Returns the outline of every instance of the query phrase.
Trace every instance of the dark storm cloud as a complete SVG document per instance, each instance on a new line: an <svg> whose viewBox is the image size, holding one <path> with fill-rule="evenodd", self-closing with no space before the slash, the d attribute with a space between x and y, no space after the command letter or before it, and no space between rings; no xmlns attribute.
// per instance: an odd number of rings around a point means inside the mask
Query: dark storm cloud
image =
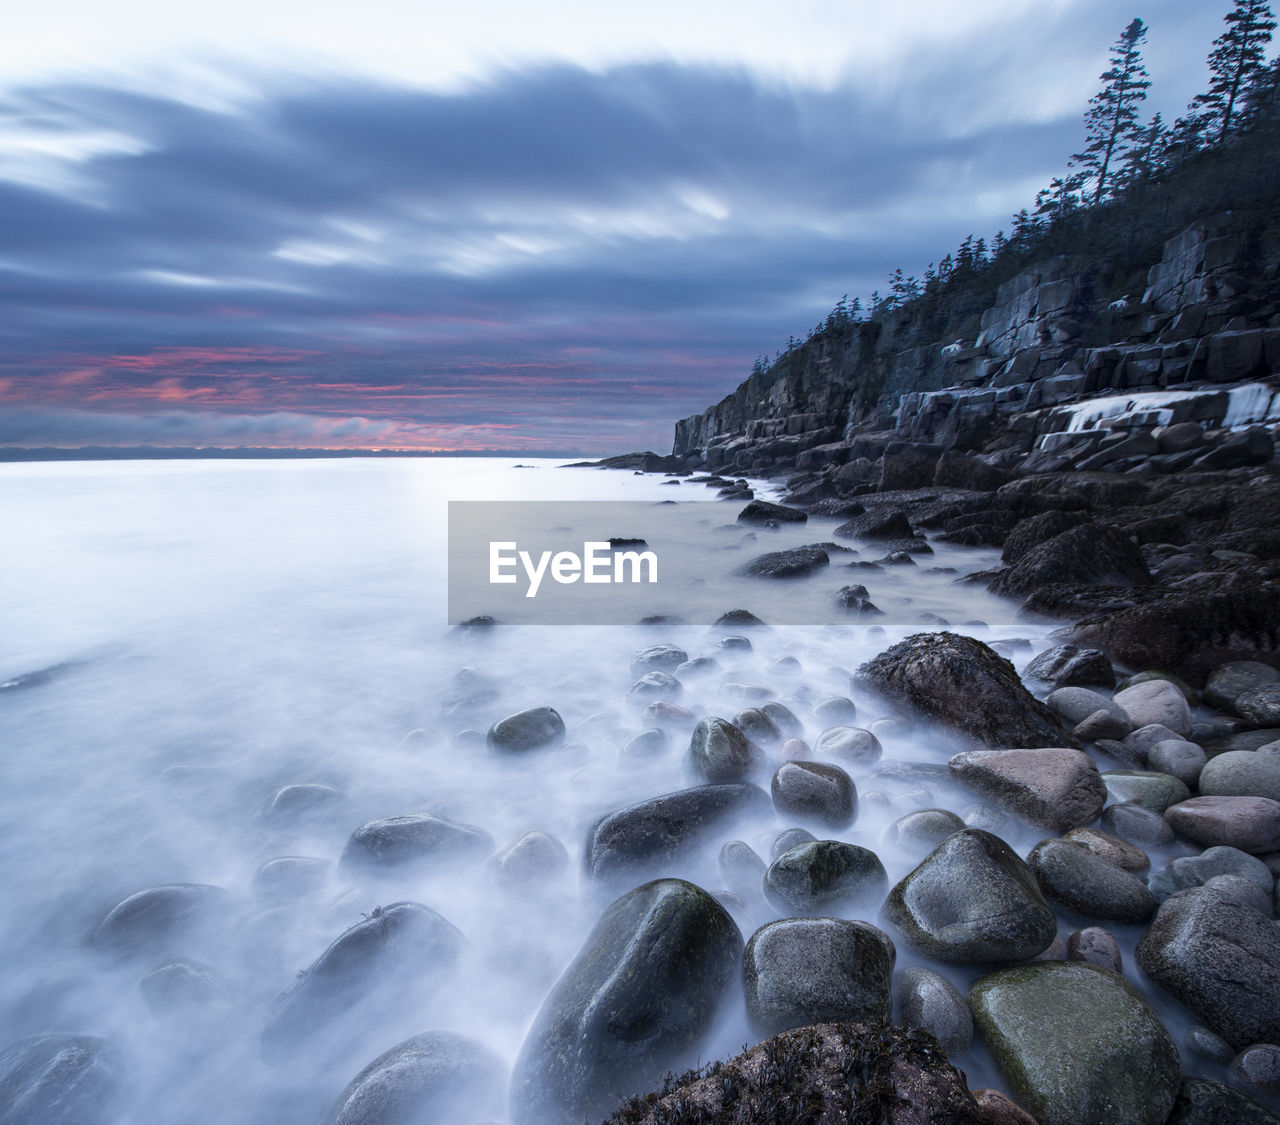
<svg viewBox="0 0 1280 1125"><path fill-rule="evenodd" d="M660 63L596 72L564 66L512 72L448 95L350 80L280 82L229 110L87 83L31 88L5 94L0 109L25 134L69 155L11 161L0 185L0 406L30 408L21 430L33 441L84 440L85 429L119 411L109 430L163 431L137 418L182 409L185 439L205 410L211 437L233 435L232 413L319 418L332 440L369 438L370 429L334 430L350 417L405 435L452 427L514 427L507 446L547 436L592 448L665 443L670 421L727 393L757 355L804 331L844 292L865 294L899 265L916 273L971 231L989 236L1062 164L1079 140L1079 111L1026 114L1009 93L1010 42L938 53L881 94L854 80L829 90L783 88L739 72ZM1065 56L1099 50L1076 26L1057 43Z"/></svg>

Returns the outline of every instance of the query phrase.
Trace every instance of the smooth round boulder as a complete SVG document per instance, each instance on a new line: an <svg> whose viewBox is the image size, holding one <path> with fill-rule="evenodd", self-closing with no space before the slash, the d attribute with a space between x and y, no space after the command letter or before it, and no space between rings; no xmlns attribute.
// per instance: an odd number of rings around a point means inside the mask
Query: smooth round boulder
<svg viewBox="0 0 1280 1125"><path fill-rule="evenodd" d="M93 930L90 939L94 946L117 953L141 956L156 956L168 951L179 951L201 932L207 932L220 925L231 897L223 888L210 884L162 884L133 894L111 909Z"/></svg>
<svg viewBox="0 0 1280 1125"><path fill-rule="evenodd" d="M780 732L784 738L801 738L804 733L803 725L793 712L785 705L776 701L770 701L763 704L759 709L762 713L766 715Z"/></svg>
<svg viewBox="0 0 1280 1125"><path fill-rule="evenodd" d="M1106 788L1092 759L1081 751L1069 748L1018 749L962 752L953 756L947 764L954 778L1034 826L1058 832L1092 823L1101 812L1106 799Z"/></svg>
<svg viewBox="0 0 1280 1125"><path fill-rule="evenodd" d="M663 755L669 746L669 738L664 730L654 727L643 731L629 740L619 751L619 757L625 761L638 763L655 759Z"/></svg>
<svg viewBox="0 0 1280 1125"><path fill-rule="evenodd" d="M844 696L828 696L813 707L812 714L815 721L824 726L851 725L857 719L857 709L853 702Z"/></svg>
<svg viewBox="0 0 1280 1125"><path fill-rule="evenodd" d="M858 845L832 840L818 840L796 846L778 856L767 869L764 880L765 897L781 912L794 915L833 914L874 909L880 903L888 884L887 873L875 853Z"/></svg>
<svg viewBox="0 0 1280 1125"><path fill-rule="evenodd" d="M1178 1091L1180 1068L1177 1046L1139 992L1121 976L1092 964L1056 961L1005 969L979 979L968 992L975 1022L1017 1100L1042 1125L1165 1125Z"/></svg>
<svg viewBox="0 0 1280 1125"><path fill-rule="evenodd" d="M759 708L747 708L737 713L733 720L733 725L744 734L749 741L763 747L775 746L783 741L782 731L765 711Z"/></svg>
<svg viewBox="0 0 1280 1125"><path fill-rule="evenodd" d="M1062 839L1047 839L1038 843L1028 856L1027 863L1045 897L1051 901L1090 918L1133 924L1146 922L1156 909L1156 900L1140 879L1087 850Z"/></svg>
<svg viewBox="0 0 1280 1125"><path fill-rule="evenodd" d="M712 783L740 781L750 773L754 764L752 751L749 741L742 731L724 718L709 717L699 721L692 733L686 760L691 771L700 778Z"/></svg>
<svg viewBox="0 0 1280 1125"><path fill-rule="evenodd" d="M1189 1052L1200 1058L1227 1065L1236 1053L1227 1041L1209 1029L1200 1025L1193 1025L1186 1030L1183 1039L1183 1044Z"/></svg>
<svg viewBox="0 0 1280 1125"><path fill-rule="evenodd" d="M281 856L265 861L255 872L252 879L253 891L262 898L279 903L296 901L321 893L327 885L332 866L331 860L315 857L293 856Z"/></svg>
<svg viewBox="0 0 1280 1125"><path fill-rule="evenodd" d="M1099 822L1102 829L1133 843L1157 846L1163 846L1173 843L1175 836L1173 829L1161 814L1131 802L1106 806Z"/></svg>
<svg viewBox="0 0 1280 1125"><path fill-rule="evenodd" d="M425 1125L432 1122L471 1121L484 1116L498 1116L503 1108L502 1089L506 1080L506 1066L493 1051L463 1036L447 1031L435 1031L413 1036L374 1059L345 1088L332 1109L325 1125Z"/></svg>
<svg viewBox="0 0 1280 1125"><path fill-rule="evenodd" d="M1101 710L1125 728L1118 734L1110 737L1122 737L1135 727L1127 713L1104 694L1085 687L1061 687L1050 693L1044 702L1050 711L1064 719L1069 726L1075 726Z"/></svg>
<svg viewBox="0 0 1280 1125"><path fill-rule="evenodd" d="M1148 770L1107 771L1101 775L1111 802L1116 804L1133 803L1161 814L1170 806L1190 797L1190 792L1185 784L1178 779L1167 774Z"/></svg>
<svg viewBox="0 0 1280 1125"><path fill-rule="evenodd" d="M1163 870L1152 875L1148 880L1149 888L1160 902L1180 891L1205 884L1216 877L1226 875L1241 877L1251 881L1260 895L1270 898L1276 880L1266 864L1257 857L1233 847L1214 846L1197 855L1174 857Z"/></svg>
<svg viewBox="0 0 1280 1125"><path fill-rule="evenodd" d="M1193 723L1190 706L1183 692L1172 682L1162 679L1151 679L1120 690L1112 697L1112 702L1126 712L1136 728L1158 723L1184 737L1191 733Z"/></svg>
<svg viewBox="0 0 1280 1125"><path fill-rule="evenodd" d="M143 977L139 983L143 997L153 1015L161 1018L176 1017L191 1018L197 1021L214 1009L229 1007L231 996L225 984L209 966L186 960L175 960L152 970Z"/></svg>
<svg viewBox="0 0 1280 1125"><path fill-rule="evenodd" d="M353 832L340 856L339 865L343 870L384 871L442 861L480 859L494 851L494 840L484 829L431 814L414 814L370 821Z"/></svg>
<svg viewBox="0 0 1280 1125"><path fill-rule="evenodd" d="M1241 796L1201 796L1172 805L1165 810L1165 818L1175 831L1201 844L1231 846L1252 854L1280 851L1280 802L1268 798Z"/></svg>
<svg viewBox="0 0 1280 1125"><path fill-rule="evenodd" d="M1280 801L1280 743L1272 743L1251 751L1228 751L1209 760L1202 770L1199 779L1199 790L1201 796L1246 796L1263 797Z"/></svg>
<svg viewBox="0 0 1280 1125"><path fill-rule="evenodd" d="M334 812L343 805L343 795L332 786L316 783L286 785L276 792L264 810L264 818L279 825L285 825Z"/></svg>
<svg viewBox="0 0 1280 1125"><path fill-rule="evenodd" d="M1114 935L1104 928L1091 926L1073 932L1069 937L1067 943L1067 960L1094 964L1118 973L1122 973L1122 959L1120 947Z"/></svg>
<svg viewBox="0 0 1280 1125"><path fill-rule="evenodd" d="M885 832L884 839L887 844L901 846L918 855L932 850L950 835L965 828L966 824L959 816L945 809L925 808L907 813L892 823Z"/></svg>
<svg viewBox="0 0 1280 1125"><path fill-rule="evenodd" d="M1184 1078L1173 1110L1165 1125L1280 1125L1280 1115L1266 1108L1249 1095L1220 1083L1200 1078Z"/></svg>
<svg viewBox="0 0 1280 1125"><path fill-rule="evenodd" d="M1126 871L1138 873L1148 870L1150 866L1150 858L1146 852L1117 835L1099 828L1076 828L1064 834L1063 839L1090 852L1111 864Z"/></svg>
<svg viewBox="0 0 1280 1125"><path fill-rule="evenodd" d="M829 828L845 828L854 821L857 810L857 794L855 785L847 773L837 766L819 762L803 761L787 761L778 768L771 781L771 794L775 808L785 815L813 822Z"/></svg>
<svg viewBox="0 0 1280 1125"><path fill-rule="evenodd" d="M1083 649L1073 645L1061 645L1050 649L1033 659L1024 670L1022 678L1050 685L1055 689L1076 686L1086 687L1097 686L1110 690L1115 686L1116 678L1111 663L1104 653L1096 649Z"/></svg>
<svg viewBox="0 0 1280 1125"><path fill-rule="evenodd" d="M1234 703L1234 711L1253 726L1263 728L1273 728L1280 725L1280 683L1270 683L1252 688L1238 695Z"/></svg>
<svg viewBox="0 0 1280 1125"><path fill-rule="evenodd" d="M1251 1045L1233 1058L1228 1066L1228 1080L1234 1085L1273 1109L1280 1108L1280 1046L1270 1043Z"/></svg>
<svg viewBox="0 0 1280 1125"><path fill-rule="evenodd" d="M551 880L568 869L570 862L569 854L563 843L553 835L539 830L534 830L526 833L488 859L488 867L502 884L511 887L525 887Z"/></svg>
<svg viewBox="0 0 1280 1125"><path fill-rule="evenodd" d="M815 758L828 759L845 768L860 769L872 765L882 756L881 742L869 730L848 726L835 726L824 730L814 742L813 751Z"/></svg>
<svg viewBox="0 0 1280 1125"><path fill-rule="evenodd" d="M126 1069L123 1055L109 1042L97 1037L69 1034L46 1034L20 1040L0 1052L0 1120L6 1125L111 1125L117 1118Z"/></svg>
<svg viewBox="0 0 1280 1125"><path fill-rule="evenodd" d="M560 745L565 739L565 725L560 715L551 707L536 707L527 709L501 719L490 727L486 737L487 744L492 749L506 753L521 753Z"/></svg>
<svg viewBox="0 0 1280 1125"><path fill-rule="evenodd" d="M763 1037L795 1027L825 1022L880 1022L889 1019L892 1010L891 987L896 951L889 937L869 923L832 918L792 918L769 923L757 931L747 943L743 963L743 977L748 1017L754 1032Z"/></svg>
<svg viewBox="0 0 1280 1125"><path fill-rule="evenodd" d="M770 849L770 861L776 860L783 853L802 844L815 841L816 837L806 829L798 827L793 827L780 832L775 838Z"/></svg>
<svg viewBox="0 0 1280 1125"><path fill-rule="evenodd" d="M630 674L633 679L638 679L652 671L672 673L689 659L686 651L672 644L659 644L639 650L632 656L630 664Z"/></svg>
<svg viewBox="0 0 1280 1125"><path fill-rule="evenodd" d="M929 968L914 966L899 972L895 985L901 1012L901 1020L906 1026L923 1029L935 1037L949 1056L963 1054L971 1048L974 1032L972 1016L966 998L945 978Z"/></svg>
<svg viewBox="0 0 1280 1125"><path fill-rule="evenodd" d="M925 955L949 963L1002 962L1032 958L1050 946L1057 934L1057 919L1044 898L1032 872L1002 840L985 831L969 828L949 836L889 893L882 912L883 919L908 944Z"/></svg>
<svg viewBox="0 0 1280 1125"><path fill-rule="evenodd" d="M679 698L683 690L682 685L673 675L659 671L653 671L641 676L627 691L628 699L634 703L645 704L654 700L673 700Z"/></svg>
<svg viewBox="0 0 1280 1125"><path fill-rule="evenodd" d="M1150 769L1173 776L1189 787L1195 786L1200 775L1208 759L1203 749L1195 743L1182 740L1163 740L1151 747L1147 753L1147 763Z"/></svg>
<svg viewBox="0 0 1280 1125"><path fill-rule="evenodd" d="M761 892L764 877L767 866L763 859L746 842L732 839L724 844L718 856L718 866L724 885L731 891L742 896L753 897Z"/></svg>
<svg viewBox="0 0 1280 1125"><path fill-rule="evenodd" d="M664 879L639 886L609 905L579 952L543 1002L520 1050L510 1083L509 1110L513 1125L598 1120L616 1108L616 1097L638 1093L660 1081L662 1073L689 1059L711 1026L738 975L744 942L730 915L706 892L684 880Z"/></svg>
<svg viewBox="0 0 1280 1125"><path fill-rule="evenodd" d="M461 933L443 917L423 904L405 901L374 909L373 913L341 934L275 1001L261 1038L263 1057L271 1064L281 1063L306 1050L331 1030L359 1023L352 1015L390 1002L408 1010L424 989L452 966L466 943Z"/></svg>

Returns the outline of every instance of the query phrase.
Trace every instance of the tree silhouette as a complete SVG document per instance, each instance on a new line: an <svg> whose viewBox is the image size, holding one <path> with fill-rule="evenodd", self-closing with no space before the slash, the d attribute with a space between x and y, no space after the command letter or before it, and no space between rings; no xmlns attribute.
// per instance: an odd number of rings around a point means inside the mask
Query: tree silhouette
<svg viewBox="0 0 1280 1125"><path fill-rule="evenodd" d="M1138 118L1138 108L1151 84L1141 58L1140 47L1146 36L1146 28L1140 18L1133 18L1113 47L1109 68L1100 76L1105 85L1090 101L1085 117L1087 143L1083 151L1072 156L1073 163L1083 170L1084 176L1096 180L1092 201L1096 206L1104 197L1113 161L1122 156L1134 142Z"/></svg>
<svg viewBox="0 0 1280 1125"><path fill-rule="evenodd" d="M1204 132L1216 132L1215 144L1226 141L1244 96L1265 66L1265 49L1277 24L1266 0L1235 0L1234 8L1224 18L1228 28L1214 41L1208 62L1212 77L1209 92L1194 97L1191 108Z"/></svg>

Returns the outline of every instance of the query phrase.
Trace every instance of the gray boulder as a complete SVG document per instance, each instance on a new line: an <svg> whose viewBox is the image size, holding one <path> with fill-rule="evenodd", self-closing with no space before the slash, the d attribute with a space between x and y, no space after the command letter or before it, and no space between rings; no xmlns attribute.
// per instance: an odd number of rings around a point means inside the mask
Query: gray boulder
<svg viewBox="0 0 1280 1125"><path fill-rule="evenodd" d="M347 1086L336 1102L325 1125L428 1125L435 1122L476 1120L488 1116L498 1116L502 1109L501 1091L506 1081L506 1067L494 1051L453 1032L435 1031L413 1036L374 1059Z"/></svg>
<svg viewBox="0 0 1280 1125"><path fill-rule="evenodd" d="M1045 701L1047 708L1073 727L1102 710L1125 727L1122 733L1110 737L1123 737L1133 729L1133 724L1127 713L1105 695L1088 687L1078 686L1059 687L1050 693Z"/></svg>
<svg viewBox="0 0 1280 1125"><path fill-rule="evenodd" d="M180 952L201 934L209 934L223 923L231 897L223 888L204 884L164 884L134 893L112 908L91 933L90 940L95 947L121 954L155 957L168 952Z"/></svg>
<svg viewBox="0 0 1280 1125"><path fill-rule="evenodd" d="M1135 873L1146 871L1150 866L1150 858L1146 852L1115 834L1099 828L1075 828L1064 834L1063 839L1094 854L1116 867Z"/></svg>
<svg viewBox="0 0 1280 1125"><path fill-rule="evenodd" d="M996 747L1069 747L1075 743L1050 712L1025 689L1012 664L983 643L967 636L945 632L912 635L858 668L854 679L864 688L960 731L978 744Z"/></svg>
<svg viewBox="0 0 1280 1125"><path fill-rule="evenodd" d="M511 887L525 887L553 879L568 868L570 861L569 853L563 843L556 837L543 831L534 830L526 833L490 858L487 865L502 884Z"/></svg>
<svg viewBox="0 0 1280 1125"><path fill-rule="evenodd" d="M1228 751L1210 759L1201 772L1199 779L1199 788L1201 796L1252 796L1280 800L1280 741L1252 750Z"/></svg>
<svg viewBox="0 0 1280 1125"><path fill-rule="evenodd" d="M700 786L649 799L608 814L596 821L589 831L584 850L584 867L588 874L598 879L652 872L674 863L702 840L707 833L731 823L740 816L765 810L770 806L769 796L757 786L739 783Z"/></svg>
<svg viewBox="0 0 1280 1125"><path fill-rule="evenodd" d="M1151 978L1199 1016L1204 1023L1239 1049L1255 1042L1275 1041L1280 1034L1280 926L1237 898L1205 885L1182 891L1165 900L1136 949L1138 963Z"/></svg>
<svg viewBox="0 0 1280 1125"><path fill-rule="evenodd" d="M565 726L559 714L550 707L538 707L524 710L499 720L488 730L487 743L491 748L504 752L517 753L556 746L563 742L565 735Z"/></svg>
<svg viewBox="0 0 1280 1125"><path fill-rule="evenodd" d="M857 811L857 794L855 785L847 773L836 765L805 761L787 761L777 769L770 784L774 806L780 813L805 821L811 821L829 828L845 828L854 821Z"/></svg>
<svg viewBox="0 0 1280 1125"><path fill-rule="evenodd" d="M1206 703L1222 711L1234 713L1236 699L1241 695L1258 687L1280 682L1280 671L1270 665L1254 661L1238 661L1220 665L1211 672L1203 692L1203 698Z"/></svg>
<svg viewBox="0 0 1280 1125"><path fill-rule="evenodd" d="M906 1026L923 1029L935 1037L949 1056L963 1054L971 1048L974 1032L972 1015L965 997L948 981L934 970L913 965L899 973L895 981L901 1020Z"/></svg>
<svg viewBox="0 0 1280 1125"><path fill-rule="evenodd" d="M1051 686L1054 690L1066 687L1101 687L1109 690L1115 687L1115 672L1105 654L1096 649L1083 649L1074 645L1059 645L1037 656L1024 670L1023 678Z"/></svg>
<svg viewBox="0 0 1280 1125"><path fill-rule="evenodd" d="M829 565L830 560L826 551L816 546L805 546L782 551L767 553L752 560L739 569L738 573L744 576L783 579L802 577Z"/></svg>
<svg viewBox="0 0 1280 1125"><path fill-rule="evenodd" d="M1188 787L1195 786L1208 759L1203 749L1194 742L1180 740L1162 740L1151 747L1147 753L1147 763L1151 769L1174 776Z"/></svg>
<svg viewBox="0 0 1280 1125"><path fill-rule="evenodd" d="M1164 1125L1175 1100L1181 1078L1177 1046L1136 988L1119 975L1094 965L1074 962L1045 962L998 971L977 981L968 993L977 1027L1019 1102L1043 1125Z"/></svg>
<svg viewBox="0 0 1280 1125"><path fill-rule="evenodd" d="M109 1041L90 1036L67 1034L38 1035L18 1041L0 1052L0 1121L5 1125L109 1125L117 1120L126 1068L123 1056Z"/></svg>
<svg viewBox="0 0 1280 1125"><path fill-rule="evenodd" d="M1027 858L1027 864L1046 898L1089 918L1135 924L1147 921L1155 910L1156 900L1141 880L1085 849L1063 839L1048 839L1038 843Z"/></svg>
<svg viewBox="0 0 1280 1125"><path fill-rule="evenodd" d="M638 679L649 672L658 671L674 673L677 668L689 659L686 651L674 645L668 644L659 644L639 650L632 656L630 664L630 673L633 679Z"/></svg>
<svg viewBox="0 0 1280 1125"><path fill-rule="evenodd" d="M1101 829L1136 844L1161 846L1173 843L1175 836L1174 830L1161 814L1131 802L1106 806L1100 820Z"/></svg>
<svg viewBox="0 0 1280 1125"><path fill-rule="evenodd" d="M750 773L754 763L750 742L738 728L725 719L712 717L700 720L693 730L686 760L691 771L699 777L713 783L739 781Z"/></svg>
<svg viewBox="0 0 1280 1125"><path fill-rule="evenodd" d="M749 898L761 894L767 864L745 841L731 840L724 844L718 856L719 871L724 884L731 892Z"/></svg>
<svg viewBox="0 0 1280 1125"><path fill-rule="evenodd" d="M1256 855L1280 850L1280 801L1262 797L1236 796L1202 796L1171 805L1163 815L1176 832L1204 845L1227 845Z"/></svg>
<svg viewBox="0 0 1280 1125"><path fill-rule="evenodd" d="M1156 812L1164 812L1168 807L1190 798L1190 791L1182 781L1168 774L1147 770L1121 770L1104 772L1101 776L1110 800L1116 803L1133 803Z"/></svg>
<svg viewBox="0 0 1280 1125"><path fill-rule="evenodd" d="M965 828L965 823L959 816L945 809L929 808L912 811L900 817L889 826L884 837L887 844L902 846L918 855L932 850L950 835Z"/></svg>
<svg viewBox="0 0 1280 1125"><path fill-rule="evenodd" d="M1020 749L963 752L952 757L948 764L952 776L990 800L1035 826L1060 831L1092 823L1100 814L1105 804L1107 789L1092 760L1083 751L1067 748Z"/></svg>
<svg viewBox="0 0 1280 1125"><path fill-rule="evenodd" d="M1114 935L1104 928L1091 926L1073 932L1069 937L1067 943L1067 960L1095 964L1108 969L1118 974L1122 972L1122 958L1119 945Z"/></svg>
<svg viewBox="0 0 1280 1125"><path fill-rule="evenodd" d="M792 918L769 923L757 931L747 943L742 967L748 1017L756 1034L763 1037L806 1024L833 1022L874 1022L888 1020L892 1010L891 987L896 950L886 934L866 922L827 918Z"/></svg>
<svg viewBox="0 0 1280 1125"><path fill-rule="evenodd" d="M1127 713L1136 729L1151 724L1160 724L1184 737L1191 733L1192 721L1190 708L1184 694L1171 681L1154 679L1135 684L1116 693L1112 702Z"/></svg>
<svg viewBox="0 0 1280 1125"><path fill-rule="evenodd" d="M1275 880L1266 864L1256 857L1233 847L1215 846L1198 855L1177 857L1170 860L1165 868L1148 879L1149 888L1160 902L1180 891L1205 884L1216 876L1231 875L1250 880L1262 895L1271 897Z"/></svg>
<svg viewBox="0 0 1280 1125"><path fill-rule="evenodd" d="M888 884L887 873L875 853L858 845L832 840L818 840L797 845L782 853L771 863L765 874L764 889L769 900L779 911L795 915L836 914L861 910L872 910L880 904Z"/></svg>
<svg viewBox="0 0 1280 1125"><path fill-rule="evenodd" d="M828 759L845 768L860 769L873 765L882 756L882 745L873 733L861 728L840 725L831 727L823 731L814 742L812 754L821 759Z"/></svg>
<svg viewBox="0 0 1280 1125"><path fill-rule="evenodd" d="M912 947L926 955L948 963L995 962L1028 959L1048 948L1057 934L1057 921L1030 870L1002 840L980 829L967 829L949 836L924 861L889 892L881 916Z"/></svg>
<svg viewBox="0 0 1280 1125"><path fill-rule="evenodd" d="M693 1053L712 1023L738 974L743 948L741 933L727 912L704 890L681 880L663 879L637 887L608 906L581 949L544 1001L517 1057L510 1087L509 1108L513 1125L580 1125L585 1116L596 1121L616 1105L615 1097L636 1093L658 1083L663 1073Z"/></svg>
<svg viewBox="0 0 1280 1125"><path fill-rule="evenodd" d="M1272 1112L1244 1093L1225 1085L1204 1078L1184 1078L1173 1110L1165 1125L1280 1125L1280 1115Z"/></svg>
<svg viewBox="0 0 1280 1125"><path fill-rule="evenodd" d="M483 829L431 814L414 814L369 821L351 834L338 862L342 869L374 871L445 861L483 858L494 850L494 839Z"/></svg>

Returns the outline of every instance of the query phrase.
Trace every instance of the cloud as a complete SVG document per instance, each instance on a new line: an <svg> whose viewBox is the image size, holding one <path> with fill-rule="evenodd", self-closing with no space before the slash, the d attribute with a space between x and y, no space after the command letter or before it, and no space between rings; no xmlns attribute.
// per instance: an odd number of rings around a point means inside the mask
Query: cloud
<svg viewBox="0 0 1280 1125"><path fill-rule="evenodd" d="M234 437L231 417L363 418L423 435L440 426L516 426L523 441L550 434L591 449L667 445L672 420L722 397L745 375L753 358L806 331L843 293L869 293L899 265L916 274L971 232L991 236L1078 147L1080 111L1114 32L1098 33L1115 15L1094 3L1021 12L1000 37L927 44L888 82L883 70L817 86L787 85L746 70L662 61L594 70L563 64L504 70L448 92L332 75L259 82L252 95L222 104L90 81L50 83L0 93L0 208L8 217L0 244L0 413L42 406L49 430L29 440L68 444L117 416L140 433L168 434L177 410L218 415L210 430ZM1191 8L1169 3L1166 14L1191 51ZM1051 77L1036 77L1029 62L1053 42ZM324 431L332 440L364 439L358 430Z"/></svg>

